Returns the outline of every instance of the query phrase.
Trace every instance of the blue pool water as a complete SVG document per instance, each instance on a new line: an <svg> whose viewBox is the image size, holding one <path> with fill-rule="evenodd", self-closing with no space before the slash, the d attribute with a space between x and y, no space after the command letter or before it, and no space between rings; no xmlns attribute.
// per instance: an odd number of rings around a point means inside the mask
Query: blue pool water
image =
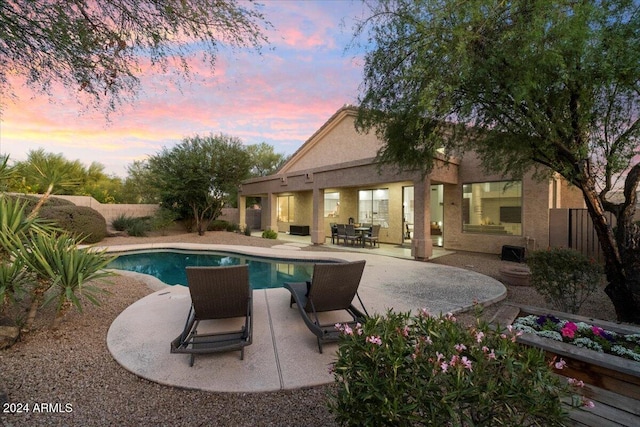
<svg viewBox="0 0 640 427"><path fill-rule="evenodd" d="M116 259L109 264L108 268L132 271L152 275L168 285L187 285L185 266L226 266L244 264L249 264L250 283L253 289L261 289L282 287L284 282L296 282L310 280L313 272L313 264L319 261L299 261L248 256L237 254L214 252L202 252L171 250L157 250L153 251L133 252L118 255Z"/></svg>

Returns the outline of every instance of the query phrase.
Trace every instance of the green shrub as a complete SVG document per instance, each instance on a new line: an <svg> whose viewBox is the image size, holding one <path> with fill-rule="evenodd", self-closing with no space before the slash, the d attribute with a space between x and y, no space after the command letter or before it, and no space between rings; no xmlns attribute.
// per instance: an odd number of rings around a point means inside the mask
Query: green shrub
<svg viewBox="0 0 640 427"><path fill-rule="evenodd" d="M246 226L243 231L245 236L251 236L251 228L248 226Z"/></svg>
<svg viewBox="0 0 640 427"><path fill-rule="evenodd" d="M515 342L516 332L498 331L481 322L473 327L466 327L456 322L452 315L433 317L423 311L417 317L406 313L398 314L390 311L384 316L377 315L367 319L363 325L336 325L342 332L333 372L336 384L329 401L329 407L339 425L398 426L427 425L439 426L562 425L567 420L560 398L570 396L570 387L566 381L555 375L542 350L523 346Z"/></svg>
<svg viewBox="0 0 640 427"><path fill-rule="evenodd" d="M152 229L164 232L168 228L175 222L178 217L178 214L172 210L164 208L160 208L151 219L151 225Z"/></svg>
<svg viewBox="0 0 640 427"><path fill-rule="evenodd" d="M152 226L149 217L143 218L137 218L127 227L126 231L129 236L140 237L145 237L150 230L151 232Z"/></svg>
<svg viewBox="0 0 640 427"><path fill-rule="evenodd" d="M277 232L273 231L275 230L264 230L262 233L262 238L271 239L277 239Z"/></svg>
<svg viewBox="0 0 640 427"><path fill-rule="evenodd" d="M240 227L239 228L238 224L232 223L228 223L227 226L226 231L231 232L235 232L239 231Z"/></svg>
<svg viewBox="0 0 640 427"><path fill-rule="evenodd" d="M51 220L57 226L68 233L75 238L81 238L82 242L90 244L99 242L107 236L106 220L99 212L89 207L69 205L50 207L46 205L39 210L39 217L44 219Z"/></svg>
<svg viewBox="0 0 640 427"><path fill-rule="evenodd" d="M571 249L557 248L552 248L545 251L533 251L526 259L531 272L530 283L544 298L546 302L562 312L577 313L586 299L597 290L602 281L602 267L594 260L589 258L577 251Z"/></svg>
<svg viewBox="0 0 640 427"><path fill-rule="evenodd" d="M25 213L27 214L31 213L37 204L40 200L40 197L31 195L12 195L6 194L5 197L24 203L25 207ZM44 203L42 207L74 206L76 205L73 202L57 197L50 196Z"/></svg>
<svg viewBox="0 0 640 427"><path fill-rule="evenodd" d="M207 231L227 231L229 224L227 221L221 220L214 220L209 223L209 224L207 228Z"/></svg>
<svg viewBox="0 0 640 427"><path fill-rule="evenodd" d="M127 214L120 214L113 220L112 221L112 226L115 230L120 231L124 231L128 229L136 220L134 217L126 215Z"/></svg>

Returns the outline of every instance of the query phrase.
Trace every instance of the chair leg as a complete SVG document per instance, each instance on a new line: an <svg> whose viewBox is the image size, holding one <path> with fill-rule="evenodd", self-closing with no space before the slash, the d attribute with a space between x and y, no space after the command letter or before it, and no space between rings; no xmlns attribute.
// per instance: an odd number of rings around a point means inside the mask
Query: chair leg
<svg viewBox="0 0 640 427"><path fill-rule="evenodd" d="M195 355L192 353L190 356L190 362L189 366L192 367L193 367L195 358Z"/></svg>
<svg viewBox="0 0 640 427"><path fill-rule="evenodd" d="M317 337L317 340L319 352L321 354L323 353L322 346L320 338Z"/></svg>

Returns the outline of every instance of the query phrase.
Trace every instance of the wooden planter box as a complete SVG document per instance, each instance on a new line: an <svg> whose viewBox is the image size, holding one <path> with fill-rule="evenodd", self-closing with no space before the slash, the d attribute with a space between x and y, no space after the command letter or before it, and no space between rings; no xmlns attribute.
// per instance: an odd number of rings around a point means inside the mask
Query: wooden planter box
<svg viewBox="0 0 640 427"><path fill-rule="evenodd" d="M565 360L568 366L556 372L560 375L574 378L584 381L585 386L579 393L595 403L595 407L590 409L580 409L570 410L571 418L577 426L640 426L640 363L610 354L602 353L530 334L524 334L517 340L522 344L542 348L550 358L557 357ZM640 327L625 325L578 316L535 307L514 305L519 311L516 317L523 317L529 315L552 315L558 318L575 322L583 322L601 327L606 330L623 334L640 334Z"/></svg>

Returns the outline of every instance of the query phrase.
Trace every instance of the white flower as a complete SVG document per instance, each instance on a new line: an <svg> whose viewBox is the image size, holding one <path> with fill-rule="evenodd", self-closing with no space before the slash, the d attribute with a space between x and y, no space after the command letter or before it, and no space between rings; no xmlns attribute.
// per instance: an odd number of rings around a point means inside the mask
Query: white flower
<svg viewBox="0 0 640 427"><path fill-rule="evenodd" d="M563 341L562 336L559 332L555 331L544 330L542 331L537 331L536 334L542 337L552 339L558 341Z"/></svg>
<svg viewBox="0 0 640 427"><path fill-rule="evenodd" d="M579 347L586 348L599 352L604 352L603 348L599 343L595 342L588 338L584 337L580 338L577 338L571 342Z"/></svg>

